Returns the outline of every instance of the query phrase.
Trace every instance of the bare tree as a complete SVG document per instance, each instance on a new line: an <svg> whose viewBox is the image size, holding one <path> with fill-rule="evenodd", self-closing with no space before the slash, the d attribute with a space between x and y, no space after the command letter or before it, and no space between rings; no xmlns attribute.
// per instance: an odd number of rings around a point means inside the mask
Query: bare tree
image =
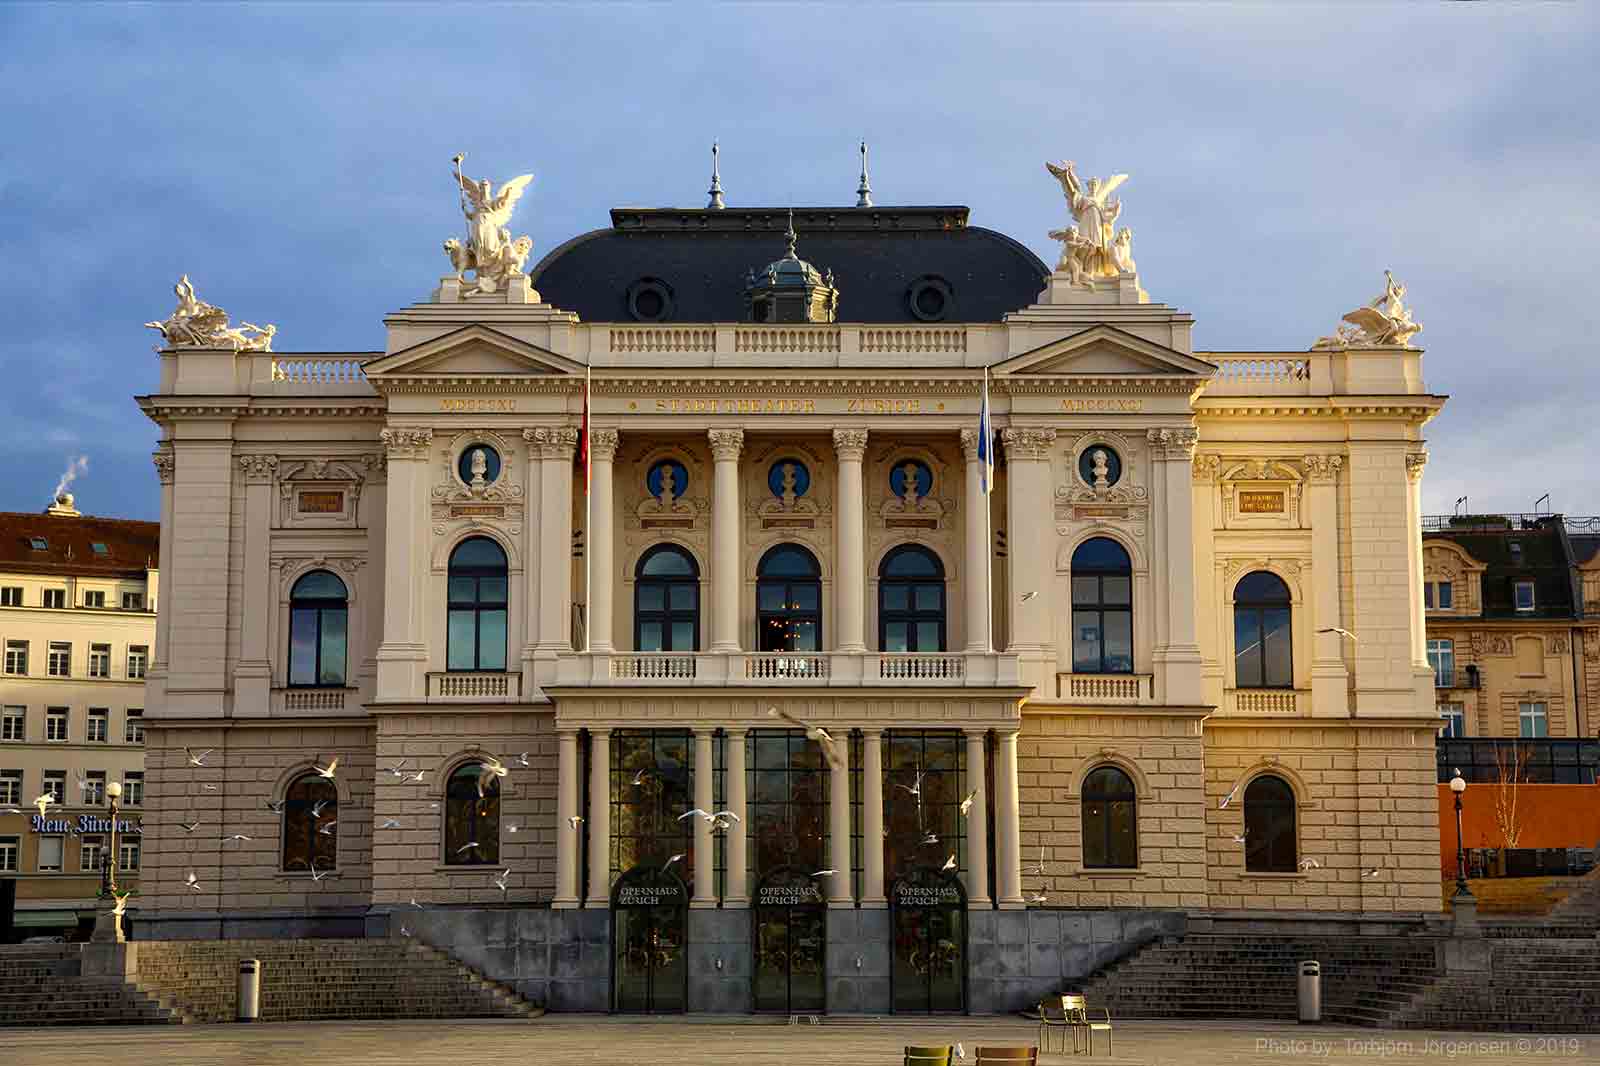
<svg viewBox="0 0 1600 1066"><path fill-rule="evenodd" d="M1497 772L1495 786L1495 818L1503 850L1509 850L1517 847L1523 827L1518 809L1519 786L1526 779L1526 767L1530 753L1524 746L1513 743L1507 748L1497 744L1495 748L1495 760Z"/></svg>

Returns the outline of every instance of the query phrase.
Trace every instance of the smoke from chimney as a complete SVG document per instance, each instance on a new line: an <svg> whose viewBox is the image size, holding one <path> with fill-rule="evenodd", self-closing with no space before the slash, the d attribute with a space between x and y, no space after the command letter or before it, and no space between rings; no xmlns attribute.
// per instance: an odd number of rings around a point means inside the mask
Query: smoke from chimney
<svg viewBox="0 0 1600 1066"><path fill-rule="evenodd" d="M66 469L52 493L51 500L52 505L58 501L77 477L87 472L88 464L88 458L85 454L74 458L70 458Z"/></svg>

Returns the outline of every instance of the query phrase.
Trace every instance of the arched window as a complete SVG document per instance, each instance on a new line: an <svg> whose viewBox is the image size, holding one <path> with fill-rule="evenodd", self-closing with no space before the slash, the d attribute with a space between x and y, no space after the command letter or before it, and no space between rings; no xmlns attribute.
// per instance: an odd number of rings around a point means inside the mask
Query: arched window
<svg viewBox="0 0 1600 1066"><path fill-rule="evenodd" d="M667 544L652 548L642 556L637 566L634 603L635 647L640 652L690 652L698 650L699 626L699 574L697 564L689 552L675 545Z"/></svg>
<svg viewBox="0 0 1600 1066"><path fill-rule="evenodd" d="M1287 585L1276 575L1267 571L1255 571L1242 578L1235 588L1234 625L1235 683L1238 688L1293 688L1290 594Z"/></svg>
<svg viewBox="0 0 1600 1066"><path fill-rule="evenodd" d="M1296 817L1294 792L1282 777L1268 774L1256 777L1246 788L1243 805L1245 829L1246 870L1262 872L1294 872L1297 868Z"/></svg>
<svg viewBox="0 0 1600 1066"><path fill-rule="evenodd" d="M1087 540L1076 549L1071 560L1071 579L1073 611L1073 672L1078 673L1131 673L1133 669L1131 609L1132 570L1130 557L1122 546L1109 538L1098 537Z"/></svg>
<svg viewBox="0 0 1600 1066"><path fill-rule="evenodd" d="M879 578L879 648L885 652L943 652L946 648L946 607L944 572L941 560L932 552L920 546L906 545L892 550L881 563Z"/></svg>
<svg viewBox="0 0 1600 1066"><path fill-rule="evenodd" d="M462 542L451 554L448 575L448 616L447 669L453 671L504 671L506 662L508 581L506 555L497 543L485 537L475 537Z"/></svg>
<svg viewBox="0 0 1600 1066"><path fill-rule="evenodd" d="M1136 792L1132 781L1124 771L1112 765L1101 765L1085 776L1081 792L1083 848L1083 865L1087 868L1134 868L1138 866L1136 807Z"/></svg>
<svg viewBox="0 0 1600 1066"><path fill-rule="evenodd" d="M328 571L319 570L306 573L296 581L291 591L290 636L288 682L291 687L342 686L346 683L347 612L347 589L339 578Z"/></svg>
<svg viewBox="0 0 1600 1066"><path fill-rule="evenodd" d="M818 651L822 648L820 566L810 552L796 544L782 544L771 549L761 558L757 571L758 642L760 651Z"/></svg>
<svg viewBox="0 0 1600 1066"><path fill-rule="evenodd" d="M308 772L293 780L286 790L284 796L282 843L282 870L310 871L314 862L316 871L333 870L337 863L337 834L338 802L337 791L333 782L314 773Z"/></svg>
<svg viewBox="0 0 1600 1066"><path fill-rule="evenodd" d="M446 789L444 849L445 865L481 865L498 863L500 794L500 778L477 761L469 761L456 768L449 777Z"/></svg>

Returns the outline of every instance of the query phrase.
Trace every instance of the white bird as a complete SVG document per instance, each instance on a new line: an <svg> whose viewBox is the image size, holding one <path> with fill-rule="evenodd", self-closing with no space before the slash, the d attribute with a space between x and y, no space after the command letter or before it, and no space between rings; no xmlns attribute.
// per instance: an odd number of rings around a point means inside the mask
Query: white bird
<svg viewBox="0 0 1600 1066"><path fill-rule="evenodd" d="M1037 863L1023 868L1021 872L1031 874L1042 876L1045 874L1044 849L1044 845L1040 842L1039 849L1039 859Z"/></svg>
<svg viewBox="0 0 1600 1066"><path fill-rule="evenodd" d="M334 819L319 827L318 832L323 835L332 835L338 819Z"/></svg>
<svg viewBox="0 0 1600 1066"><path fill-rule="evenodd" d="M111 893L116 902L112 911L113 916L120 916L124 914L127 900L131 895L131 891L119 894L114 892Z"/></svg>
<svg viewBox="0 0 1600 1066"><path fill-rule="evenodd" d="M936 845L940 842L938 837L934 832L929 832L924 835L921 842L923 846L929 846Z"/></svg>
<svg viewBox="0 0 1600 1066"><path fill-rule="evenodd" d="M1232 839L1234 843L1241 845L1245 844L1247 840L1247 833L1242 833L1233 836Z"/></svg>
<svg viewBox="0 0 1600 1066"><path fill-rule="evenodd" d="M1034 598L1039 594L1036 590L1034 591L1029 591L1022 594L1020 598L1021 602L1027 602Z"/></svg>
<svg viewBox="0 0 1600 1066"><path fill-rule="evenodd" d="M318 766L314 764L313 768L317 774L325 779L332 780L335 778L335 772L340 759L336 756L328 761L327 767Z"/></svg>
<svg viewBox="0 0 1600 1066"><path fill-rule="evenodd" d="M1047 896L1041 893L1029 897L1026 902L1032 904L1042 904L1047 902Z"/></svg>
<svg viewBox="0 0 1600 1066"><path fill-rule="evenodd" d="M201 822L197 820L196 822L184 824L180 822L180 827L187 833L191 833L200 826Z"/></svg>
<svg viewBox="0 0 1600 1066"><path fill-rule="evenodd" d="M1297 866L1302 870L1316 869L1322 867L1322 863L1317 859L1308 857L1300 860Z"/></svg>
<svg viewBox="0 0 1600 1066"><path fill-rule="evenodd" d="M957 868L957 862L955 854L951 854L944 864L941 868L941 872L947 872Z"/></svg>
<svg viewBox="0 0 1600 1066"><path fill-rule="evenodd" d="M324 871L320 873L316 870L314 859L310 862L310 869L311 877L314 882L318 882L323 879L329 876L330 871Z"/></svg>
<svg viewBox="0 0 1600 1066"><path fill-rule="evenodd" d="M410 930L402 924L400 931L401 935L406 938L411 938L412 934Z"/></svg>
<svg viewBox="0 0 1600 1066"><path fill-rule="evenodd" d="M514 834L520 831L522 827L517 824L510 824L507 828L508 832Z"/></svg>
<svg viewBox="0 0 1600 1066"><path fill-rule="evenodd" d="M422 770L418 770L414 774L406 775L406 779L414 783L421 783L426 775L426 771Z"/></svg>
<svg viewBox="0 0 1600 1066"><path fill-rule="evenodd" d="M235 834L231 836L223 838L224 843L236 841L252 841L253 837L242 834Z"/></svg>
<svg viewBox="0 0 1600 1066"><path fill-rule="evenodd" d="M525 751L518 755L518 760L521 766L526 767L532 766L528 757L530 753Z"/></svg>
<svg viewBox="0 0 1600 1066"><path fill-rule="evenodd" d="M635 775L631 783L635 787L640 786L643 782L644 778L652 771L648 768L644 769L640 769Z"/></svg>
<svg viewBox="0 0 1600 1066"><path fill-rule="evenodd" d="M964 817L969 815L978 793L976 788L968 793L966 797L961 802L959 808L960 814Z"/></svg>
<svg viewBox="0 0 1600 1066"><path fill-rule="evenodd" d="M1364 870L1361 875L1363 879L1369 879L1378 877L1382 871L1378 868L1369 868L1371 869Z"/></svg>
<svg viewBox="0 0 1600 1066"><path fill-rule="evenodd" d="M662 867L663 873L674 864L685 858L685 854L683 853L672 855Z"/></svg>
<svg viewBox="0 0 1600 1066"><path fill-rule="evenodd" d="M36 806L40 812L40 817L44 817L49 806L57 802L52 792L46 791L34 799L31 805Z"/></svg>
<svg viewBox="0 0 1600 1066"><path fill-rule="evenodd" d="M203 759L211 753L214 749L207 749L197 754L194 753L185 745L184 750L188 765L197 767L205 765Z"/></svg>
<svg viewBox="0 0 1600 1066"><path fill-rule="evenodd" d="M187 887L196 892L202 891L195 872L191 869L188 873L185 883Z"/></svg>
<svg viewBox="0 0 1600 1066"><path fill-rule="evenodd" d="M817 877L832 876L836 874L838 870L830 868L812 872L809 876L815 878Z"/></svg>
<svg viewBox="0 0 1600 1066"><path fill-rule="evenodd" d="M568 823L575 831L583 821L582 815L573 815L568 818Z"/></svg>
<svg viewBox="0 0 1600 1066"><path fill-rule="evenodd" d="M1225 809L1230 805L1238 791L1238 784L1235 784L1231 790L1223 797L1219 803L1219 809Z"/></svg>
<svg viewBox="0 0 1600 1066"><path fill-rule="evenodd" d="M432 802L428 805L430 810L440 810L440 803L436 802Z"/></svg>
<svg viewBox="0 0 1600 1066"><path fill-rule="evenodd" d="M312 807L310 812L312 819L320 819L323 809L327 806L330 801L326 800L318 800Z"/></svg>
<svg viewBox="0 0 1600 1066"><path fill-rule="evenodd" d="M202 785L203 791L214 792L219 791L219 786L210 783L206 783Z"/></svg>
<svg viewBox="0 0 1600 1066"><path fill-rule="evenodd" d="M408 776L403 772L403 768L408 760L403 759L398 763L387 771L393 776L397 778L401 778Z"/></svg>
<svg viewBox="0 0 1600 1066"><path fill-rule="evenodd" d="M838 750L838 743L826 730L821 727L808 724L774 707L769 707L768 713L769 717L775 717L803 730L807 739L817 742L821 747L830 766L837 769L847 769L847 762L843 753Z"/></svg>
<svg viewBox="0 0 1600 1066"><path fill-rule="evenodd" d="M280 800L276 801L268 799L265 803L265 807L274 813L284 813L286 802Z"/></svg>
<svg viewBox="0 0 1600 1066"><path fill-rule="evenodd" d="M713 815L699 808L694 808L677 817L677 820L681 821L691 817L698 816L708 821L713 821Z"/></svg>
<svg viewBox="0 0 1600 1066"><path fill-rule="evenodd" d="M509 771L504 765L493 759L480 764L477 785L478 794L480 799L486 797L486 790L489 783L494 780L506 777Z"/></svg>
<svg viewBox="0 0 1600 1066"><path fill-rule="evenodd" d="M3 809L3 813L11 815L19 815L23 813L21 809L14 807L8 807Z"/></svg>
<svg viewBox="0 0 1600 1066"><path fill-rule="evenodd" d="M476 842L472 841L458 848L458 854L473 849L479 849L480 845Z"/></svg>
<svg viewBox="0 0 1600 1066"><path fill-rule="evenodd" d="M1336 627L1325 627L1317 630L1318 634L1325 633L1335 633L1349 639L1354 642L1358 640L1357 635L1347 629Z"/></svg>
<svg viewBox="0 0 1600 1066"><path fill-rule="evenodd" d="M423 909L422 905L413 897L409 901L410 906L419 909Z"/></svg>
<svg viewBox="0 0 1600 1066"><path fill-rule="evenodd" d="M493 883L499 888L504 896L508 890L508 880L510 871L508 867L500 875L495 878Z"/></svg>
<svg viewBox="0 0 1600 1066"><path fill-rule="evenodd" d="M397 819L389 818L379 825L378 829L396 829L403 828L402 824Z"/></svg>

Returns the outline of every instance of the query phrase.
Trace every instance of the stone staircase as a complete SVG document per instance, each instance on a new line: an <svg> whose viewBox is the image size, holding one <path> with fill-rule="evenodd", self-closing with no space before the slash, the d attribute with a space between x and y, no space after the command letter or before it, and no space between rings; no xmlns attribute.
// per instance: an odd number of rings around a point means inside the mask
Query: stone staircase
<svg viewBox="0 0 1600 1066"><path fill-rule="evenodd" d="M0 1026L28 1026L122 1024L173 1024L189 1020L180 1013L119 978L86 977L82 975L81 945L0 945Z"/></svg>
<svg viewBox="0 0 1600 1066"><path fill-rule="evenodd" d="M1553 1033L1600 1032L1600 973L1594 965L1599 944L1592 936L1573 938L1542 936L1527 938L1502 937L1483 942L1489 953L1488 970L1446 976L1392 1020L1394 1027L1415 1028Z"/></svg>
<svg viewBox="0 0 1600 1066"><path fill-rule="evenodd" d="M1311 958L1321 962L1323 1017L1326 1022L1388 1027L1442 978L1433 939L1401 936L1332 937L1193 933L1178 937L1164 937L1095 974L1082 988L1093 1008L1108 1006L1114 1018L1296 1019L1298 962Z"/></svg>
<svg viewBox="0 0 1600 1066"><path fill-rule="evenodd" d="M237 971L239 959L254 958L261 960L260 1021L404 1018L529 1018L539 1011L508 988L481 976L444 953L413 940L353 939L314 939L306 940L139 941L137 986L164 1006L179 1011L198 1022L234 1021L237 1014Z"/></svg>

